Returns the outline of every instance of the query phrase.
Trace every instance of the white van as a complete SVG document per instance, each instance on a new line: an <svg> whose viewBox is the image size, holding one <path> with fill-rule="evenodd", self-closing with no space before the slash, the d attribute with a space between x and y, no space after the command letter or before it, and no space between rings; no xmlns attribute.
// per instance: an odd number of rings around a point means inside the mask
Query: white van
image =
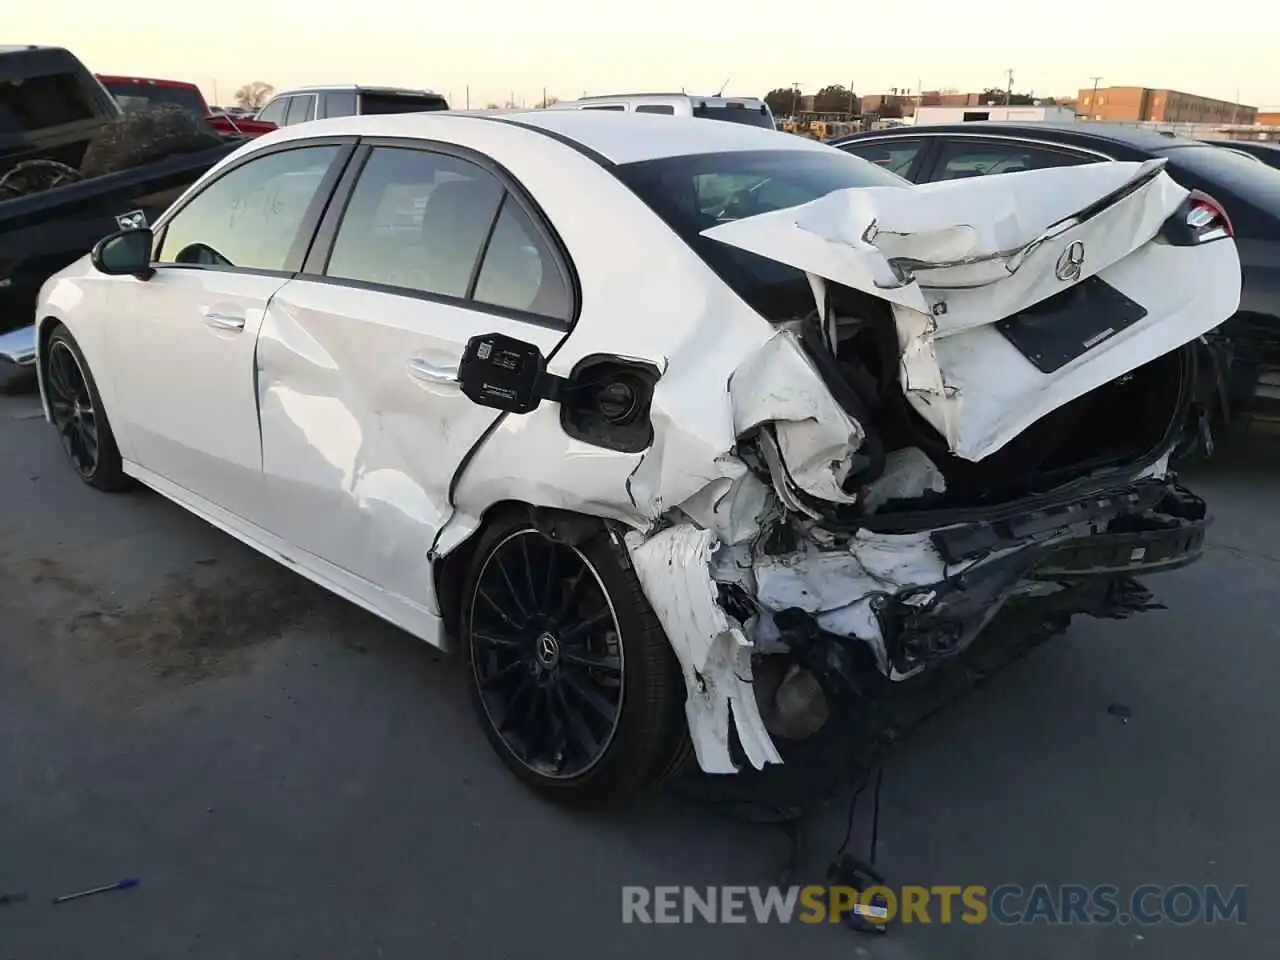
<svg viewBox="0 0 1280 960"><path fill-rule="evenodd" d="M696 117L733 122L772 129L777 129L770 109L761 99L750 97L699 96L677 93L673 94L626 94L584 97L578 100L557 102L546 109L605 110L609 111Z"/></svg>

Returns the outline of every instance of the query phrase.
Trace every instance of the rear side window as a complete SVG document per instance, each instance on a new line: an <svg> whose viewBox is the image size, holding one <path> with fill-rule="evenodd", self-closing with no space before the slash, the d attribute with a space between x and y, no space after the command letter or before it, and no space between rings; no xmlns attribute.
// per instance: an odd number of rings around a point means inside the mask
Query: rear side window
<svg viewBox="0 0 1280 960"><path fill-rule="evenodd" d="M518 202L493 175L468 161L427 151L388 147L375 149L364 168L345 213L326 270L327 276L459 299L472 299L491 306L568 320L570 289L558 262Z"/></svg>
<svg viewBox="0 0 1280 960"><path fill-rule="evenodd" d="M323 105L322 116L326 118L356 115L357 110L357 99L354 91L334 91L322 93Z"/></svg>
<svg viewBox="0 0 1280 960"><path fill-rule="evenodd" d="M669 115L674 115L675 111L674 106L667 104L641 104L634 107L634 113L643 113Z"/></svg>
<svg viewBox="0 0 1280 960"><path fill-rule="evenodd" d="M294 97L286 115L285 125L291 125L315 119L316 96L312 95L301 95Z"/></svg>
<svg viewBox="0 0 1280 960"><path fill-rule="evenodd" d="M476 302L568 321L571 313L571 300L568 284L560 273L558 263L528 215L512 195L508 192L488 244L474 294Z"/></svg>
<svg viewBox="0 0 1280 960"><path fill-rule="evenodd" d="M1023 144L1015 141L1002 142L942 141L933 180L949 180L1076 165L1093 162L1096 158L1034 145Z"/></svg>
<svg viewBox="0 0 1280 960"><path fill-rule="evenodd" d="M95 114L92 103L80 77L73 73L59 73L0 81L0 133L15 133L37 130L92 118Z"/></svg>
<svg viewBox="0 0 1280 960"><path fill-rule="evenodd" d="M1169 173L1183 186L1203 190L1222 202L1239 236L1254 238L1271 238L1275 236L1280 215L1280 171L1262 162L1216 146L1206 145L1171 149L1164 154L1169 158Z"/></svg>
<svg viewBox="0 0 1280 960"><path fill-rule="evenodd" d="M855 142L839 147L847 152L863 159L899 176L906 177L914 162L924 146L924 140L907 138L864 143Z"/></svg>
<svg viewBox="0 0 1280 960"><path fill-rule="evenodd" d="M448 109L447 101L442 97L432 94L417 95L417 94L386 93L374 91L361 91L360 96L360 105L359 112L363 114L393 114L440 111Z"/></svg>

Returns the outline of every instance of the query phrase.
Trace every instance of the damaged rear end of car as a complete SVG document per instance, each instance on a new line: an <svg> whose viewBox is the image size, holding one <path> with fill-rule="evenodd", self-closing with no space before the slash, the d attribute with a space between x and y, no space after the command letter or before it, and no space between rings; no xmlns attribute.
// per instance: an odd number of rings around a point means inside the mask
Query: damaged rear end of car
<svg viewBox="0 0 1280 960"><path fill-rule="evenodd" d="M1117 619L1157 605L1138 577L1187 565L1201 554L1209 518L1206 505L1168 470L1169 456L1189 425L1199 338L1233 313L1239 300L1239 262L1219 207L1173 182L1158 162L1091 165L904 189L890 186L835 191L809 203L717 223L690 241L721 274L782 266L805 275L810 309L769 315L776 331L726 383L736 444L717 460L722 476L626 540L633 567L682 665L688 696L686 715L701 768L717 774L782 762L778 743L811 737L835 715L834 705L874 701L901 682L988 645L1030 644L1063 631L1076 613Z"/></svg>

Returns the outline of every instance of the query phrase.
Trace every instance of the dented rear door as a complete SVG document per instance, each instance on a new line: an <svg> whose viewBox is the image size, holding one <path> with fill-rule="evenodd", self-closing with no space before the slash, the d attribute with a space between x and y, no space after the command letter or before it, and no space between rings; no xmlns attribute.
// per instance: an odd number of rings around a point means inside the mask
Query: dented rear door
<svg viewBox="0 0 1280 960"><path fill-rule="evenodd" d="M262 463L274 534L395 596L434 610L429 552L452 511L452 484L471 454L502 415L465 397L457 381L458 366L470 338L496 332L531 343L550 356L567 334L573 303L564 271L520 200L489 172L469 160L429 150L395 145L371 149L343 212L330 251L312 256L304 275L292 280L273 298L258 341L258 390L262 431Z"/></svg>

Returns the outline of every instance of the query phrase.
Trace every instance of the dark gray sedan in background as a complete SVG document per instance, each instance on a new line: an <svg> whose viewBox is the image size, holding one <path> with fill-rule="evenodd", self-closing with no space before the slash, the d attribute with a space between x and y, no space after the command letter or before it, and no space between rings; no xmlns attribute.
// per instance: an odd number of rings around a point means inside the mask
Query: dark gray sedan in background
<svg viewBox="0 0 1280 960"><path fill-rule="evenodd" d="M1201 370L1207 417L1227 421L1240 414L1271 419L1280 414L1280 170L1247 155L1270 145L1235 142L1212 143L1170 136L1134 127L1100 123L973 122L904 127L860 133L830 143L917 183L921 183L1113 160L1136 161L1166 157L1170 175L1183 186L1209 194L1221 203L1230 217L1241 260L1243 284L1240 311L1211 335L1216 347Z"/></svg>

